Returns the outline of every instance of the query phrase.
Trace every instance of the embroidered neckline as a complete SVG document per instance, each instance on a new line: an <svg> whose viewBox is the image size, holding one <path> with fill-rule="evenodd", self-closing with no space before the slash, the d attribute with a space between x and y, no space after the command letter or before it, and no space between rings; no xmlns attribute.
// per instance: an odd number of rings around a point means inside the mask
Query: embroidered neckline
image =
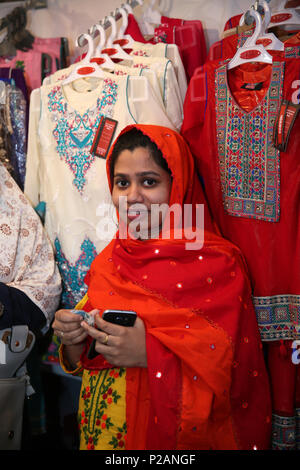
<svg viewBox="0 0 300 470"><path fill-rule="evenodd" d="M272 140L272 132L279 108L282 95L284 68L284 62L274 62L273 65L270 86L264 98L251 112L247 113L234 102L227 83L227 63L216 69L216 114L219 166L222 193L224 209L229 215L250 218L272 222L278 221L280 216L280 164L279 151L275 149Z"/></svg>
<svg viewBox="0 0 300 470"><path fill-rule="evenodd" d="M89 107L84 113L79 113L66 99L63 94L61 85L54 85L48 95L48 109L51 114L51 119L55 125L53 132L53 136L57 144L56 149L61 160L65 161L74 176L73 183L77 190L82 196L86 183L86 174L95 160L95 156L90 151L93 142L94 136L100 122L101 116L113 117L114 106L116 104L118 92L118 84L113 79L104 79L101 93L98 97L94 107Z"/></svg>

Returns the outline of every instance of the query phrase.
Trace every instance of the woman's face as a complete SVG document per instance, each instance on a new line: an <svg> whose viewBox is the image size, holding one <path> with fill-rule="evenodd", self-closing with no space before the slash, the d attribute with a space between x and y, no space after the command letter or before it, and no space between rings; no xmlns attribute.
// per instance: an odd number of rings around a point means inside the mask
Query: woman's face
<svg viewBox="0 0 300 470"><path fill-rule="evenodd" d="M151 218L151 209L153 214L157 207L152 205L168 204L169 202L172 180L170 174L156 163L151 154L148 148L139 147L132 151L128 150L123 150L119 155L115 163L112 196L113 203L119 213L120 218L130 227L140 234L140 238L148 238L155 233L159 232L162 225L163 217L160 213L158 217L152 215L152 221ZM125 196L126 199L120 200L120 196Z"/></svg>

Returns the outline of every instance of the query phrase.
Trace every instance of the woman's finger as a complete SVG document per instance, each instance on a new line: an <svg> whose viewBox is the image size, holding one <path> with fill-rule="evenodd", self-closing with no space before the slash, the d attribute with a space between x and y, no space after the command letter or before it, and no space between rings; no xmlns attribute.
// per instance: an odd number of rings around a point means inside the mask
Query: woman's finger
<svg viewBox="0 0 300 470"><path fill-rule="evenodd" d="M82 316L72 312L71 310L61 309L62 310L58 310L55 314L55 319L62 322L68 323L82 321Z"/></svg>
<svg viewBox="0 0 300 470"><path fill-rule="evenodd" d="M62 343L66 345L77 344L82 342L86 339L87 335L87 333L82 329L84 328L80 328L71 332L66 332L59 330L54 330L54 332L60 339Z"/></svg>

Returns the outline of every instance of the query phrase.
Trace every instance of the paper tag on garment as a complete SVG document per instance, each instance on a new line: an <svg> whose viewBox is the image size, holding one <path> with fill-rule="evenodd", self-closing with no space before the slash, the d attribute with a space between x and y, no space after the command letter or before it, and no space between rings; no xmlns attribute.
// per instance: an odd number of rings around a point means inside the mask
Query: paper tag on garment
<svg viewBox="0 0 300 470"><path fill-rule="evenodd" d="M99 157L106 159L107 155L115 133L117 125L118 125L118 121L102 116L97 130L95 136L91 149L91 153Z"/></svg>
<svg viewBox="0 0 300 470"><path fill-rule="evenodd" d="M277 119L274 128L274 134L273 132L274 140L274 144L276 148L282 151L286 151L291 131L293 127L295 121L300 109L300 104L295 104L287 100L283 100L281 104Z"/></svg>
<svg viewBox="0 0 300 470"><path fill-rule="evenodd" d="M261 90L263 85L263 82L258 82L260 83L245 83L240 87L243 89L251 90L254 91Z"/></svg>

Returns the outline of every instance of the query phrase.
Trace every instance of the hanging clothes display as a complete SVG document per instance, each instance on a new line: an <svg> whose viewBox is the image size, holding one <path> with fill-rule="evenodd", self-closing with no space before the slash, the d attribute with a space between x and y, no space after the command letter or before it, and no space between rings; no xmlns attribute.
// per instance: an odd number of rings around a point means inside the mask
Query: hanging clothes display
<svg viewBox="0 0 300 470"><path fill-rule="evenodd" d="M295 83L300 75L300 60L282 59L277 51L272 64L243 64L228 71L228 63L208 62L199 70L190 83L185 103L182 133L189 143L196 158L198 170L204 181L206 194L214 217L223 235L239 247L246 258L253 287L253 298L262 339L268 347L268 363L273 396L273 448L295 448L296 422L299 404L296 395L297 366L291 362L291 342L299 338L300 288L300 234L298 228L300 204L299 116L290 129L289 138L285 150L280 152L274 145L281 105L284 99L292 106L295 99Z"/></svg>
<svg viewBox="0 0 300 470"><path fill-rule="evenodd" d="M147 43L147 44L135 42L131 46L132 52L131 50L130 55L142 57L157 57L166 58L172 61L172 64L174 67L182 100L184 101L187 89L187 81L185 72L180 54L178 48L177 44L166 44L162 43L154 44Z"/></svg>
<svg viewBox="0 0 300 470"><path fill-rule="evenodd" d="M156 123L169 128L181 128L183 106L175 73L171 61L163 57L137 57L132 55L129 62L133 64L131 72L123 60L116 65L116 70L110 73L101 68L101 77L86 76L66 83L77 68L82 66L80 62L60 71L45 79L43 86L32 92L30 107L29 138L25 191L34 206L44 203L45 210L45 227L54 245L57 259L63 281L62 307L73 308L83 296L87 288L84 279L92 261L111 239L116 231L116 223L112 224L113 209L105 176L105 157L96 155L91 148L103 119L113 123L114 129L112 139L124 127L131 123ZM101 213L101 208L110 207L106 215L111 233L105 238L99 234L98 226L105 215ZM168 110L176 123L171 122L164 107L166 103L174 108ZM88 66L90 54L83 59L82 67ZM54 349L51 355L52 361L57 359ZM96 60L91 65L99 67ZM175 111L176 102L180 104Z"/></svg>
<svg viewBox="0 0 300 470"><path fill-rule="evenodd" d="M1 124L2 129L1 154L2 161L20 188L24 189L26 166L29 107L29 98L32 90L41 86L43 78L59 69L62 65L66 65L67 43L66 38L52 38L48 39L34 37L24 29L26 25L26 7L17 7L8 15L1 19L1 29L6 27L8 32L1 44L0 69L0 79L6 86L2 85L1 113L2 117Z"/></svg>
<svg viewBox="0 0 300 470"><path fill-rule="evenodd" d="M240 34L235 34L227 37L213 44L210 48L208 55L208 60L225 60L233 57L236 52L238 48L243 46L248 38L252 36L253 32L253 28ZM290 37L289 37L283 41L284 47L283 57L287 58L300 58L300 31L289 33Z"/></svg>
<svg viewBox="0 0 300 470"><path fill-rule="evenodd" d="M1 162L5 167L21 189L23 189L25 177L26 153L27 131L27 103L21 90L15 86L14 79L0 79L0 93L1 135L0 146L1 144L0 158Z"/></svg>
<svg viewBox="0 0 300 470"><path fill-rule="evenodd" d="M61 68L60 64L61 56L61 38L48 38L50 39L35 38L33 46L29 51L24 51L18 50L14 57L10 57L0 56L0 67L21 68L24 72L27 88L30 95L32 90L41 86L43 78L53 73L57 70Z"/></svg>
<svg viewBox="0 0 300 470"><path fill-rule="evenodd" d="M25 192L35 207L42 201L46 203L45 227L55 246L59 265L64 282L63 305L72 308L84 295L84 277L95 254L102 250L107 242L100 239L97 234L97 209L99 205L111 202L105 176L105 160L90 153L96 131L102 116L112 118L116 123L116 135L127 123L154 121L171 128L172 126L157 100L146 78L137 76L114 76L104 72L104 79L100 80L97 87L90 91L90 85L85 82L76 86L76 82L65 86L58 82L52 85L43 86L32 95L29 130L29 138Z"/></svg>
<svg viewBox="0 0 300 470"><path fill-rule="evenodd" d="M113 65L112 76L117 75L145 76L147 79L158 101L161 105L163 111L168 117L175 129L180 130L183 119L183 100L173 65L172 61L164 57L155 56L151 57L137 54L130 57L131 65L123 65L129 61L121 61ZM79 63L75 63L66 70L63 69L46 78L44 84L59 82L68 76L71 72ZM92 61L97 62L96 57ZM102 68L106 69L105 63ZM85 80L92 80L88 78Z"/></svg>
<svg viewBox="0 0 300 470"><path fill-rule="evenodd" d="M165 16L161 16L161 24L155 28L154 35L154 41L177 45L180 53L188 82L189 82L196 68L204 64L206 60L207 52L206 41L203 26L200 20L196 21L169 18Z"/></svg>

